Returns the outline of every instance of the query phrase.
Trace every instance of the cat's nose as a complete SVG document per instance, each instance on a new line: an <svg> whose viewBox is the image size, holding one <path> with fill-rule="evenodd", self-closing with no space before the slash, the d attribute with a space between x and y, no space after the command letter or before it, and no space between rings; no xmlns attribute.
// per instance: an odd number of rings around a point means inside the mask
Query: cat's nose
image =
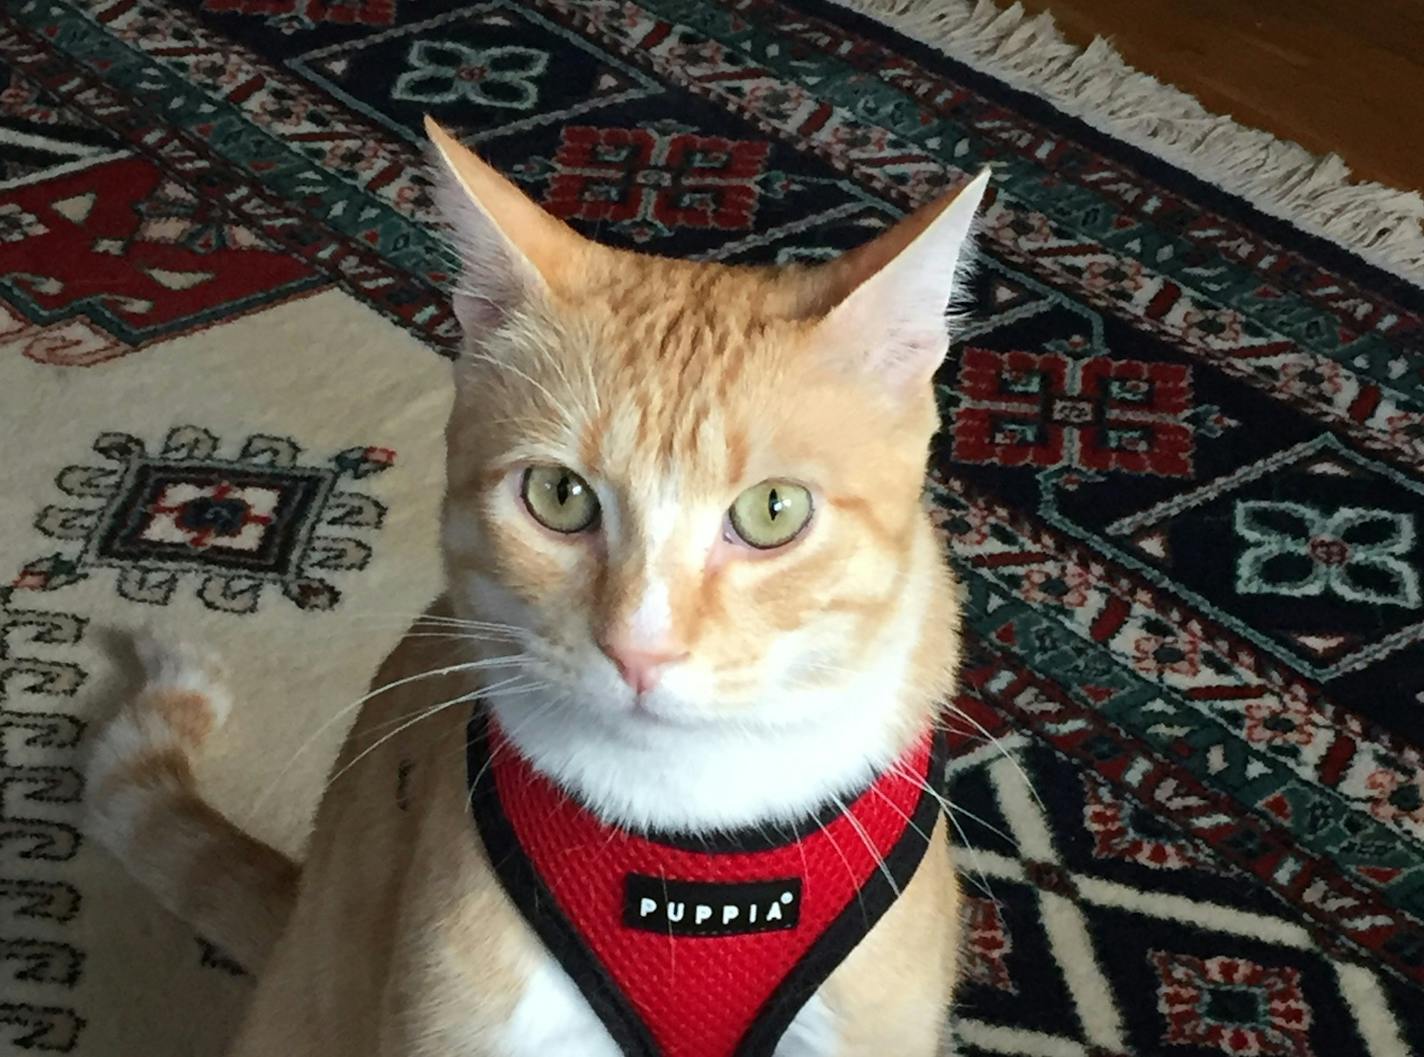
<svg viewBox="0 0 1424 1057"><path fill-rule="evenodd" d="M656 686L667 666L685 659L690 655L688 651L659 645L654 646L614 639L600 642L600 648L615 666L624 682L638 694L643 694Z"/></svg>

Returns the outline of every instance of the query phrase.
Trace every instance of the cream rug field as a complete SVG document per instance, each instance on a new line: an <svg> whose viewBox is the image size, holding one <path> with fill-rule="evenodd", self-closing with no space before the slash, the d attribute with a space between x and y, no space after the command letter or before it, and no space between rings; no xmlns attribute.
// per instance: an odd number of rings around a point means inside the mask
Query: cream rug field
<svg viewBox="0 0 1424 1057"><path fill-rule="evenodd" d="M296 855L344 727L327 719L364 693L372 672L408 622L440 589L435 520L443 485L441 421L448 412L447 363L351 297L329 288L87 369L68 368L24 356L33 337L0 345L5 445L15 454L0 471L0 534L4 558L20 575L0 596L4 705L4 909L25 936L6 945L5 999L44 996L32 1014L10 1015L8 1042L39 1050L109 1055L219 1052L248 984L186 928L158 909L78 830L79 761L85 725L109 713L129 679L120 632L141 628L214 646L228 665L240 702L204 777L214 800L247 828ZM253 534L291 533L290 541L223 534L224 501L250 504ZM143 507L186 505L188 514L144 516ZM187 547L181 560L152 556Z"/></svg>

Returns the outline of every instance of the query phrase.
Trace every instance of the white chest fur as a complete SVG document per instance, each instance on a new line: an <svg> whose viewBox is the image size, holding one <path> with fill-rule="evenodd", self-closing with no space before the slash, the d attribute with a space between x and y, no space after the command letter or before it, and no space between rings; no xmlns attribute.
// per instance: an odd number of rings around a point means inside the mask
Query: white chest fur
<svg viewBox="0 0 1424 1057"><path fill-rule="evenodd" d="M623 1057L619 1049L563 969L548 955L529 976L513 1013L499 1036L497 1057ZM832 1013L818 993L807 1002L787 1030L775 1052L775 1057L834 1057L839 1047Z"/></svg>

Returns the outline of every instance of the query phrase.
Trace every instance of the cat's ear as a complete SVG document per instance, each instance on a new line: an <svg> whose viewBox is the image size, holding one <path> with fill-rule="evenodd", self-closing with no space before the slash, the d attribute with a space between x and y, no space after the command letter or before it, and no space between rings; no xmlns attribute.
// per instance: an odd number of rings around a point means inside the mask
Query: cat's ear
<svg viewBox="0 0 1424 1057"><path fill-rule="evenodd" d="M912 213L875 239L822 267L815 294L823 314L817 329L818 342L855 365L895 385L917 385L930 379L949 349L947 312L958 291L956 275L962 275L970 246L973 223L991 175L985 170L969 183Z"/></svg>
<svg viewBox="0 0 1424 1057"><path fill-rule="evenodd" d="M447 221L463 269L451 302L467 334L475 338L502 324L512 313L566 285L576 273L591 243L528 198L520 189L458 141L428 116L424 125L433 147L436 203Z"/></svg>

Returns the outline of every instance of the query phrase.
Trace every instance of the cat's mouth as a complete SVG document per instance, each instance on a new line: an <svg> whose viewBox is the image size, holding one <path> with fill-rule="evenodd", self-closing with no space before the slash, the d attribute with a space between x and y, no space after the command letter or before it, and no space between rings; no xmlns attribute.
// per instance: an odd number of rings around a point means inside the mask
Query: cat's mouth
<svg viewBox="0 0 1424 1057"><path fill-rule="evenodd" d="M662 686L639 693L634 692L620 681L615 686L601 686L594 688L585 683L582 707L615 732L636 737L643 733L690 731L708 731L733 725L746 719L738 710L719 707L697 695L687 696L670 687Z"/></svg>
<svg viewBox="0 0 1424 1057"><path fill-rule="evenodd" d="M663 692L654 691L643 693L627 693L610 695L598 703L598 711L615 724L634 729L668 729L705 727L715 723L716 717L692 707Z"/></svg>
<svg viewBox="0 0 1424 1057"><path fill-rule="evenodd" d="M669 706L655 695L647 694L637 694L632 697L632 701L626 713L634 722L662 727L695 727L707 725L708 720L706 716L690 714L686 709Z"/></svg>

